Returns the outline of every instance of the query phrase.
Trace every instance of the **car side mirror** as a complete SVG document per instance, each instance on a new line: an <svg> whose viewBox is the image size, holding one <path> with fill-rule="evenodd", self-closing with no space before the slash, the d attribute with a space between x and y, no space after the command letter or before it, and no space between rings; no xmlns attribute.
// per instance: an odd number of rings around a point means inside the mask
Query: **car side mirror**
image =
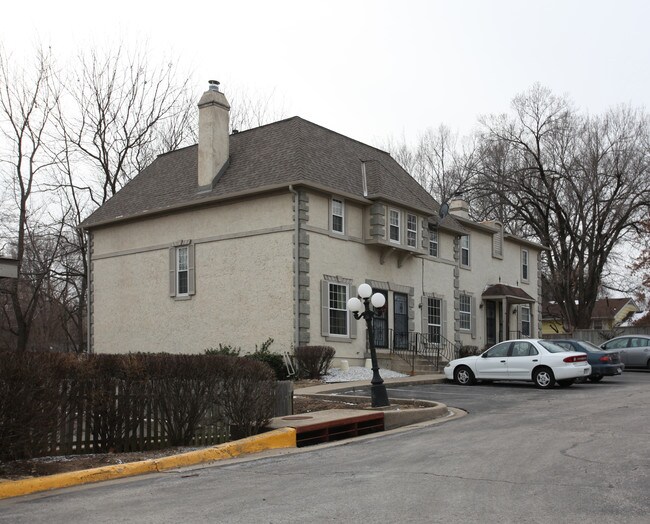
<svg viewBox="0 0 650 524"><path fill-rule="evenodd" d="M483 358L487 358L487 352L486 352L482 354L481 357Z"/></svg>

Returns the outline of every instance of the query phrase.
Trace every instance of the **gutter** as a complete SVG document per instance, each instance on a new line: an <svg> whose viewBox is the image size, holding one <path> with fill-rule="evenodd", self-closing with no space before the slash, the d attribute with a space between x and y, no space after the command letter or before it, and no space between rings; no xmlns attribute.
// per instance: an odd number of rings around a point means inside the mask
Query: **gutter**
<svg viewBox="0 0 650 524"><path fill-rule="evenodd" d="M294 349L299 346L300 320L300 291L299 286L300 282L299 275L299 242L300 224L299 193L294 189L292 183L288 187L289 191L293 194L294 200L294 284L294 320L295 324L294 333Z"/></svg>

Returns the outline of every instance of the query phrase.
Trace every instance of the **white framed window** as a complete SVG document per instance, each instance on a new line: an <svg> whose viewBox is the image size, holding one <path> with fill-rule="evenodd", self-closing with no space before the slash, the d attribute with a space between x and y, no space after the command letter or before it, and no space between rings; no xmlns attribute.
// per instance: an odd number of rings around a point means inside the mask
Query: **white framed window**
<svg viewBox="0 0 650 524"><path fill-rule="evenodd" d="M181 246L176 249L176 284L177 296L187 296L189 293L188 281L189 273L188 246Z"/></svg>
<svg viewBox="0 0 650 524"><path fill-rule="evenodd" d="M461 294L459 300L459 326L461 330L471 331L471 317L472 313L471 308L471 297L465 294Z"/></svg>
<svg viewBox="0 0 650 524"><path fill-rule="evenodd" d="M344 233L344 201L340 199L336 198L332 198L331 203L331 228L333 232L340 233Z"/></svg>
<svg viewBox="0 0 650 524"><path fill-rule="evenodd" d="M410 247L415 248L417 244L417 216L413 214L408 213L406 222L407 230L407 245Z"/></svg>
<svg viewBox="0 0 650 524"><path fill-rule="evenodd" d="M523 282L529 282L529 253L527 249L522 249L521 254L521 278Z"/></svg>
<svg viewBox="0 0 650 524"><path fill-rule="evenodd" d="M462 235L460 238L460 263L461 267L470 268L470 239L469 235Z"/></svg>
<svg viewBox="0 0 650 524"><path fill-rule="evenodd" d="M348 327L348 319L349 317L347 309L348 291L348 285L330 282L328 284L328 311L329 327L328 331L330 335L344 336L348 336L349 332Z"/></svg>
<svg viewBox="0 0 650 524"><path fill-rule="evenodd" d="M437 257L439 256L439 248L438 231L439 230L435 229L430 230L429 253L430 256Z"/></svg>
<svg viewBox="0 0 650 524"><path fill-rule="evenodd" d="M169 249L169 292L170 296L180 299L186 299L195 294L195 274L194 263L195 245L189 241L180 241Z"/></svg>
<svg viewBox="0 0 650 524"><path fill-rule="evenodd" d="M400 243L400 212L394 209L389 209L389 240L392 242Z"/></svg>
<svg viewBox="0 0 650 524"><path fill-rule="evenodd" d="M522 306L520 310L521 312L521 337L531 337L531 312L529 306Z"/></svg>
<svg viewBox="0 0 650 524"><path fill-rule="evenodd" d="M492 256L495 258L503 259L503 228L502 224L497 222L496 225L500 230L492 234Z"/></svg>
<svg viewBox="0 0 650 524"><path fill-rule="evenodd" d="M438 298L427 298L427 325L428 339L429 343L439 344L441 340L442 326L442 300Z"/></svg>

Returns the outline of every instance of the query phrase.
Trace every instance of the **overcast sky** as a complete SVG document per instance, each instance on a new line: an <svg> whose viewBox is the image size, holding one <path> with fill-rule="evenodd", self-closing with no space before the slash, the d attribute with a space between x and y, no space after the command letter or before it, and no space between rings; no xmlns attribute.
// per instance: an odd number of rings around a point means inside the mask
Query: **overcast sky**
<svg viewBox="0 0 650 524"><path fill-rule="evenodd" d="M35 0L3 3L0 21L0 42L17 59L39 42L51 46L58 57L67 56L80 47L114 45L118 42L146 41L154 54L176 56L179 68L191 72L198 99L212 78L222 81L222 91L245 88L250 94L274 94L275 103L284 107L284 116L297 115L367 143L382 144L388 136L410 140L427 127L444 123L464 134L473 128L479 114L507 111L512 97L539 81L558 94L567 94L582 109L596 114L619 102L648 108L650 101L650 2L643 0L590 1L562 0L528 0L329 1L186 0L153 2L114 0L104 2Z"/></svg>

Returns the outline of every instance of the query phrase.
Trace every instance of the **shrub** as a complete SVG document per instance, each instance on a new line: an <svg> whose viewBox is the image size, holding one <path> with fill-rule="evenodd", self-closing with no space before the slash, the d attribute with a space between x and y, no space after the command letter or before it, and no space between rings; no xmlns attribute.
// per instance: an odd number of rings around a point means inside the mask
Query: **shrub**
<svg viewBox="0 0 650 524"><path fill-rule="evenodd" d="M209 355L237 356L239 356L242 349L229 344L223 345L219 342L219 347L215 348L211 347L204 350L204 354Z"/></svg>
<svg viewBox="0 0 650 524"><path fill-rule="evenodd" d="M458 359L459 358L461 358L474 355L477 355L482 352L479 350L478 346L472 345L464 345L460 347Z"/></svg>
<svg viewBox="0 0 650 524"><path fill-rule="evenodd" d="M160 354L146 356L147 369L154 405L162 414L165 432L171 446L188 445L193 438L199 425L210 407L214 404L219 396L223 382L223 373L231 361L239 361L237 357L214 355L175 355Z"/></svg>
<svg viewBox="0 0 650 524"><path fill-rule="evenodd" d="M0 461L27 458L48 454L55 442L60 421L66 421L69 413L69 388L62 384L61 378L66 376L78 364L75 355L57 353L3 352L0 356Z"/></svg>
<svg viewBox="0 0 650 524"><path fill-rule="evenodd" d="M250 359L232 359L227 362L222 375L223 384L219 401L224 413L231 423L231 438L235 439L259 433L260 429L265 426L273 415L275 401L274 374L267 364Z"/></svg>
<svg viewBox="0 0 650 524"><path fill-rule="evenodd" d="M125 446L136 433L147 403L148 382L145 372L145 355L139 354L116 355L100 354L89 356L79 381L86 394L87 423L93 436L93 451L101 452L127 451Z"/></svg>
<svg viewBox="0 0 650 524"><path fill-rule="evenodd" d="M273 338L269 338L262 344L260 348L256 345L255 352L245 357L265 363L273 370L276 380L288 380L289 376L282 355L270 352L269 348L273 342Z"/></svg>
<svg viewBox="0 0 650 524"><path fill-rule="evenodd" d="M327 346L303 346L296 348L294 356L298 375L303 378L317 379L326 374L330 367L335 354L334 348Z"/></svg>

